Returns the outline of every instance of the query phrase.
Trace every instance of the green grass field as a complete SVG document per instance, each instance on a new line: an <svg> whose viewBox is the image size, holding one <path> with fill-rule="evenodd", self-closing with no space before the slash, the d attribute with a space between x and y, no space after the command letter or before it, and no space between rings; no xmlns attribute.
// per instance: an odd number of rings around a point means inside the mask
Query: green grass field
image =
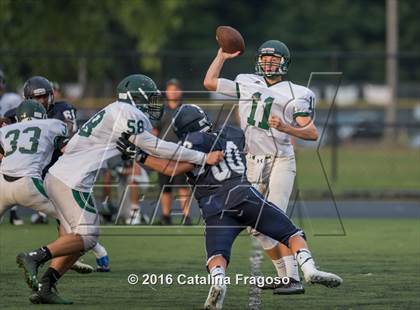
<svg viewBox="0 0 420 310"><path fill-rule="evenodd" d="M420 151L417 149L411 149L400 147L394 149L381 147L374 144L372 146L358 147L343 146L338 148L337 157L337 181L332 180L331 164L332 158L331 153L331 149L327 147L321 148L320 153L330 184L336 193L355 190L372 191L385 191L418 190L420 186ZM317 154L315 149L299 149L297 153L297 184L301 190L324 190L328 189Z"/></svg>
<svg viewBox="0 0 420 310"><path fill-rule="evenodd" d="M418 309L420 305L420 230L418 220L345 220L346 236L315 237L308 231L310 244L317 262L323 269L335 272L344 278L344 284L336 290L307 285L305 295L297 296L274 296L266 290L261 295L262 304L260 309L276 309L283 308L312 309ZM130 309L135 307L141 309L200 309L207 297L208 285L187 286L175 285L155 285L151 287L139 284L132 286L127 283L127 276L132 273L140 275L147 273L166 274L206 275L204 268L205 256L201 228L103 228L101 241L108 249L112 264L112 272L107 274L96 273L89 275L81 275L71 272L61 279L59 287L60 293L74 301L76 305L65 308L82 309ZM55 225L14 227L3 222L0 227L0 309L31 309L28 299L29 292L23 280L22 274L15 264L15 256L19 251L31 249L44 244L55 237ZM250 268L251 243L249 237L241 235L234 244L232 261L228 273L232 276L238 273L248 275ZM245 285L229 285L224 309L247 309L249 286ZM270 275L273 271L271 264L265 258L261 270L266 275ZM329 225L332 220L311 220L316 225ZM90 252L84 258L86 262L94 264L94 256ZM63 309L51 305L48 309Z"/></svg>

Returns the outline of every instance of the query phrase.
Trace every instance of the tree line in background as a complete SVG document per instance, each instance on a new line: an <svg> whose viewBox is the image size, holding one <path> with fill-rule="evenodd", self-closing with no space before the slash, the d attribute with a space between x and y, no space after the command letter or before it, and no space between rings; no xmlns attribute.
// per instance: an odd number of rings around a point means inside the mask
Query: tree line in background
<svg viewBox="0 0 420 310"><path fill-rule="evenodd" d="M280 39L290 47L292 54L291 76L299 80L305 80L311 71L343 71L348 80L384 82L385 46L385 0L318 0L314 1L278 0L267 1L183 0L152 1L146 0L69 0L65 1L49 0L0 0L0 67L7 73L10 87L15 87L32 74L41 74L55 80L66 82L84 81L101 93L106 92L103 85L113 86L121 77L134 72L149 74L161 82L174 75L189 81L193 89L200 87L203 75L217 48L215 40L215 30L218 25L230 25L238 29L244 36L247 46L245 55L227 65L225 74L232 77L236 71L249 72L253 70L254 52L258 45L268 39ZM420 22L417 14L420 10L420 2L416 0L399 0L399 39L400 79L409 83L420 80L420 70L415 70L420 64Z"/></svg>

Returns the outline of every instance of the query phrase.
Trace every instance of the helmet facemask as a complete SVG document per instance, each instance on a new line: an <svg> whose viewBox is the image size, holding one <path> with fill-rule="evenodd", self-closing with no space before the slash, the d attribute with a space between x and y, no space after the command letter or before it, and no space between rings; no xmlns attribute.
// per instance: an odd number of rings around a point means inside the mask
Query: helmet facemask
<svg viewBox="0 0 420 310"><path fill-rule="evenodd" d="M256 74L270 78L273 77L287 74L289 62L282 55L272 54L261 54L256 56L256 61L255 70ZM263 58L265 56L272 56L270 61L264 61ZM271 70L266 71L267 66Z"/></svg>
<svg viewBox="0 0 420 310"><path fill-rule="evenodd" d="M53 105L54 101L54 95L52 92L48 92L47 94L37 96L33 96L26 99L31 99L35 100L45 107L47 109L51 107Z"/></svg>
<svg viewBox="0 0 420 310"><path fill-rule="evenodd" d="M143 112L148 114L149 118L152 120L160 120L163 114L163 105L160 100L161 94L159 90L149 93L151 94L147 94L140 88L138 88L138 91L128 91L125 93L119 93L119 99L128 100L131 104L139 109Z"/></svg>

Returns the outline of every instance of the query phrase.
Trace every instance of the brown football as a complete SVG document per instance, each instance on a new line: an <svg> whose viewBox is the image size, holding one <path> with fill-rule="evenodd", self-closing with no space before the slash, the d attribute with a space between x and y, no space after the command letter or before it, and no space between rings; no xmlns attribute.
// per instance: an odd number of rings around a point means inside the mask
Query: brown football
<svg viewBox="0 0 420 310"><path fill-rule="evenodd" d="M216 30L216 39L219 45L223 51L229 53L233 53L239 51L243 53L245 49L245 45L244 40L240 32L233 28L229 26L219 26Z"/></svg>

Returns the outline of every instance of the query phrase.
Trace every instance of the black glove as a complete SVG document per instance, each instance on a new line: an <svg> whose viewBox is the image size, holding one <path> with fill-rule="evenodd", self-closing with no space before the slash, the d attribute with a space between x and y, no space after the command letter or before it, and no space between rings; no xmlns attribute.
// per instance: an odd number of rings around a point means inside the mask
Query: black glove
<svg viewBox="0 0 420 310"><path fill-rule="evenodd" d="M117 148L122 154L122 159L125 160L131 160L135 158L136 156L136 146L127 139L129 139L130 135L126 133L122 133L117 142Z"/></svg>

